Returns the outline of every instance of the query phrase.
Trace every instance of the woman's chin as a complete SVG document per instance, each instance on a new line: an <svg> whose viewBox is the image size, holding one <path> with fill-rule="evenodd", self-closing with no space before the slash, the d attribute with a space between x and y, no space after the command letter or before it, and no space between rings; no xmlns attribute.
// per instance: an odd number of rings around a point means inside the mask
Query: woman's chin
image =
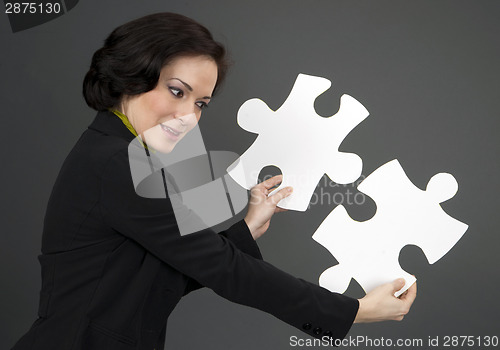
<svg viewBox="0 0 500 350"><path fill-rule="evenodd" d="M170 144L161 143L157 144L148 144L148 148L149 147L155 151L157 151L166 154L171 153L174 148L176 144L177 143Z"/></svg>

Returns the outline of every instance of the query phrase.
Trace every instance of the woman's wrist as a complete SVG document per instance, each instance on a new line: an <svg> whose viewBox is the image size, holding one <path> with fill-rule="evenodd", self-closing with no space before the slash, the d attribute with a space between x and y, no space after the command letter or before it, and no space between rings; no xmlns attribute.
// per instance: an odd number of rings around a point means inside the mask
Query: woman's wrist
<svg viewBox="0 0 500 350"><path fill-rule="evenodd" d="M365 312L366 306L366 305L363 299L361 298L362 299L358 299L359 305L357 313L353 323L355 324L358 323L363 323L367 321L364 319L366 311Z"/></svg>
<svg viewBox="0 0 500 350"><path fill-rule="evenodd" d="M255 240L259 237L256 237L257 227L254 225L252 220L247 217L245 217L244 220L254 240Z"/></svg>

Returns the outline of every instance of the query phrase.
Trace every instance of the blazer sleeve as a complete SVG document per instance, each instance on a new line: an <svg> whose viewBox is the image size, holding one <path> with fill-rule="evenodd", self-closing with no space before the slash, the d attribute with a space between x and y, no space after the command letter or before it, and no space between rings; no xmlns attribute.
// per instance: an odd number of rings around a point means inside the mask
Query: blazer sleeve
<svg viewBox="0 0 500 350"><path fill-rule="evenodd" d="M224 231L219 232L219 235L223 236L227 239L231 241L238 249L245 253L250 255L255 258L261 260L263 259L259 248L251 233L243 219L232 226L228 229ZM184 294L185 295L195 290L202 288L203 286L193 279L189 278Z"/></svg>
<svg viewBox="0 0 500 350"><path fill-rule="evenodd" d="M302 279L296 278L266 262L243 252L224 235L220 235L208 229L185 235L179 233L171 201L167 198L146 198L137 195L132 181L127 150L122 150L110 158L102 174L100 207L105 221L117 231L142 245L146 249L163 261L228 300L264 311L316 338L321 338L326 335L335 339L343 339L348 332L358 311L359 304L357 300L325 289ZM189 214L182 217L189 219ZM240 222L235 225L245 224Z"/></svg>

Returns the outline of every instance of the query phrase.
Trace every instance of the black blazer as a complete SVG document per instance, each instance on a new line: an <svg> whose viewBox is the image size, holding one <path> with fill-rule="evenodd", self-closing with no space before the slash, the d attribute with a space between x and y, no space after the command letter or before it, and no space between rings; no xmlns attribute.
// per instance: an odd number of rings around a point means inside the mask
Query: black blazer
<svg viewBox="0 0 500 350"><path fill-rule="evenodd" d="M128 145L134 138L118 117L109 112L99 112L93 122L80 138L66 159L58 176L48 203L42 239L42 254L38 256L43 271L38 316L29 330L14 346L12 350L101 350L164 349L167 318L183 295L201 286L206 286L228 300L267 312L314 337L320 338L326 335L335 338L343 338L349 330L358 310L359 301L340 294L333 293L312 283L293 277L264 261L243 219L219 235L209 229L186 235L180 235L169 198L151 199L137 195L132 180L128 157Z"/></svg>

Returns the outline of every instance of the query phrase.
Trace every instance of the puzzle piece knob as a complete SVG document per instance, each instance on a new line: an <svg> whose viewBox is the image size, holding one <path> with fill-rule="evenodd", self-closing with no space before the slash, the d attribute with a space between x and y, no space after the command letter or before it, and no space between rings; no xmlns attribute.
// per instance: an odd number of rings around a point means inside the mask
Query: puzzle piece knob
<svg viewBox="0 0 500 350"><path fill-rule="evenodd" d="M458 190L458 184L455 178L451 174L447 173L438 173L431 178L427 184L426 191L436 202L440 203L448 200L456 194Z"/></svg>
<svg viewBox="0 0 500 350"><path fill-rule="evenodd" d="M269 124L274 121L273 114L274 112L268 107L266 103L259 99L254 98L247 101L239 108L237 116L237 121L240 126L241 127L249 132L258 133L263 129L273 127Z"/></svg>

